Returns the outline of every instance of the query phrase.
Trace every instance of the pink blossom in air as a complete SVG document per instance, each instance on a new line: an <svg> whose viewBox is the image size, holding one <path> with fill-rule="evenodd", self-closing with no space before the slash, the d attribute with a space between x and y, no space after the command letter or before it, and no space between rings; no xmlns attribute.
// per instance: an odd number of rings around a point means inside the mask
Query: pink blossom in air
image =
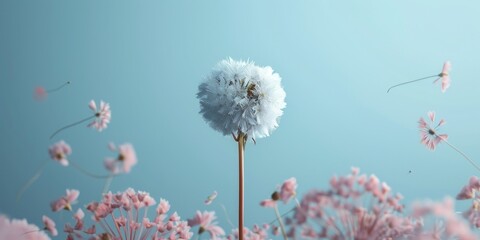
<svg viewBox="0 0 480 240"><path fill-rule="evenodd" d="M118 151L118 156L115 158L109 157L104 160L104 165L110 172L114 174L125 173L129 173L134 165L136 165L137 161L136 153L132 144L126 143L118 146L118 149L113 143L109 143L109 148L113 151Z"/></svg>
<svg viewBox="0 0 480 240"><path fill-rule="evenodd" d="M0 215L0 239L5 240L51 240L38 226L28 223L26 219L21 220L15 219L10 219L4 215Z"/></svg>
<svg viewBox="0 0 480 240"><path fill-rule="evenodd" d="M438 128L446 123L444 119L441 119L437 125L434 125L435 119L435 112L431 111L429 113L428 111L429 122L425 121L423 117L418 121L421 139L421 143L425 145L428 149L433 150L435 149L437 144L448 139L448 135L446 134L440 134L437 132Z"/></svg>
<svg viewBox="0 0 480 240"><path fill-rule="evenodd" d="M72 206L71 205L76 203L76 201L80 193L78 190L72 189L73 190L67 189L66 191L66 195L56 200L51 202L51 207L52 211L56 212L62 210L62 209L70 211L72 210Z"/></svg>
<svg viewBox="0 0 480 240"><path fill-rule="evenodd" d="M434 83L435 83L440 80L441 80L441 88L442 92L444 92L450 87L451 81L449 73L451 70L451 63L448 61L446 61L443 66L442 71L438 76L439 78L434 81Z"/></svg>
<svg viewBox="0 0 480 240"><path fill-rule="evenodd" d="M296 178L292 178L294 177L287 179L282 185L280 191L280 198L285 204L289 202L288 201L296 195L296 191L297 185Z"/></svg>
<svg viewBox="0 0 480 240"><path fill-rule="evenodd" d="M58 234L58 232L55 226L55 222L51 219L48 217L44 215L42 218L42 221L44 225L44 230L45 230L51 234L53 236L57 236Z"/></svg>
<svg viewBox="0 0 480 240"><path fill-rule="evenodd" d="M68 166L69 164L67 157L69 155L72 153L71 147L65 142L63 140L53 144L49 149L50 158L58 162L63 166Z"/></svg>
<svg viewBox="0 0 480 240"><path fill-rule="evenodd" d="M210 205L216 198L218 194L215 190L211 195L209 195L205 201L204 200L205 205Z"/></svg>
<svg viewBox="0 0 480 240"><path fill-rule="evenodd" d="M47 92L44 87L39 86L35 88L34 93L34 98L38 101L40 101L46 99L47 95L48 95Z"/></svg>
<svg viewBox="0 0 480 240"><path fill-rule="evenodd" d="M199 211L197 211L193 219L188 219L188 225L192 227L195 226L199 226L198 233L198 234L202 234L205 231L209 233L211 239L216 239L221 236L225 235L224 231L221 227L216 224L218 223L213 221L216 219L215 212L210 212L204 211L203 213Z"/></svg>
<svg viewBox="0 0 480 240"><path fill-rule="evenodd" d="M95 119L87 126L89 127L97 129L98 131L102 131L103 129L107 128L108 123L110 123L111 117L111 112L110 105L102 100L101 102L100 100L100 106L98 109L94 100L91 100L89 104L89 108L94 112Z"/></svg>

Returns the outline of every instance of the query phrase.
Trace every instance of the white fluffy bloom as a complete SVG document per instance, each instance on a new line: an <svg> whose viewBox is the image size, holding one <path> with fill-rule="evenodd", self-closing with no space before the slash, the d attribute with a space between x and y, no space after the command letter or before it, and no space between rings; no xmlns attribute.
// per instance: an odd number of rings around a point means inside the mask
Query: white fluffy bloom
<svg viewBox="0 0 480 240"><path fill-rule="evenodd" d="M226 135L241 132L252 138L260 138L268 136L272 131L278 127L278 121L286 105L284 100L286 95L281 85L281 77L270 67L258 67L251 62L237 61L230 58L218 63L211 73L199 87L199 91L197 96L200 100L201 111L200 112L212 128Z"/></svg>

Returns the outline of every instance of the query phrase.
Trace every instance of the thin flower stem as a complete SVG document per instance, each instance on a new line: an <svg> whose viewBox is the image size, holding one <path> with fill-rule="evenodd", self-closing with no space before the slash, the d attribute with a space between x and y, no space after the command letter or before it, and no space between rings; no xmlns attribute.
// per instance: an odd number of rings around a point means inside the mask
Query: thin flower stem
<svg viewBox="0 0 480 240"><path fill-rule="evenodd" d="M114 175L115 174L110 174L107 179L106 181L102 192L103 194L107 193L113 179Z"/></svg>
<svg viewBox="0 0 480 240"><path fill-rule="evenodd" d="M286 240L288 240L287 233L286 235L285 227L281 218L277 205L275 204L274 208L276 216L280 226L283 237Z"/></svg>
<svg viewBox="0 0 480 240"><path fill-rule="evenodd" d="M103 179L111 177L113 175L100 175L94 174L88 171L74 162L70 161L71 165L75 168L81 172L86 175L94 178Z"/></svg>
<svg viewBox="0 0 480 240"><path fill-rule="evenodd" d="M38 179L43 171L44 168L49 161L49 159L45 160L36 171L35 173L23 187L19 190L17 194L16 201L18 202L25 191Z"/></svg>
<svg viewBox="0 0 480 240"><path fill-rule="evenodd" d="M432 76L425 77L418 79L413 80L411 81L405 82L395 85L391 87L387 90L387 93L392 89L399 86L415 82L431 78L435 77L439 77L439 76L437 73L436 75L432 75Z"/></svg>
<svg viewBox="0 0 480 240"><path fill-rule="evenodd" d="M66 82L60 86L56 88L48 90L46 90L47 93L51 93L57 91L70 84L72 82L68 81Z"/></svg>
<svg viewBox="0 0 480 240"><path fill-rule="evenodd" d="M465 154L457 148L451 144L444 138L438 135L436 135L436 136L441 138L446 144L452 148L457 152L462 155L465 159L469 161L471 165L472 165L479 171L480 171L480 167L472 160Z"/></svg>
<svg viewBox="0 0 480 240"><path fill-rule="evenodd" d="M228 223L229 223L232 229L234 228L234 225L231 221L225 206L222 204L220 204L223 210Z"/></svg>
<svg viewBox="0 0 480 240"><path fill-rule="evenodd" d="M239 195L238 218L239 240L244 240L244 235L243 231L244 227L244 163L245 139L245 134L239 132L238 137L237 135L239 162Z"/></svg>
<svg viewBox="0 0 480 240"><path fill-rule="evenodd" d="M49 139L51 140L53 137L62 131L68 128L75 126L84 122L92 119L96 117L95 115L88 117L76 122L65 126L59 129L52 134Z"/></svg>

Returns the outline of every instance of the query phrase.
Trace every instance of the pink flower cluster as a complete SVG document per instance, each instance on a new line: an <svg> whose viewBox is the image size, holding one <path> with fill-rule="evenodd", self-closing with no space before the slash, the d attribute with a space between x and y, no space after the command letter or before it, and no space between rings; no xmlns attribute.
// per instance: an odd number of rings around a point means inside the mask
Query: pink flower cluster
<svg viewBox="0 0 480 240"><path fill-rule="evenodd" d="M169 203L162 198L156 209L156 215L152 222L148 217L148 209L157 203L147 192L137 191L130 188L125 191L113 194L111 192L104 194L102 201L89 203L86 208L91 213L94 224L91 228L85 229L83 220L84 212L78 212L74 217L76 223L74 227L67 223L64 230L68 235L68 240L79 239L83 239L84 234L90 237L88 239L109 239L128 240L139 239L143 240L148 239L158 240L167 239L171 240L178 239L190 239L193 235L186 221L182 221L176 212L169 215L167 214L170 209ZM101 229L100 233L97 229Z"/></svg>
<svg viewBox="0 0 480 240"><path fill-rule="evenodd" d="M412 233L415 226L410 220L401 216L403 206L400 202L402 195L392 195L390 188L385 182L381 183L377 177L372 174L369 178L365 175L359 175L359 169L353 168L352 173L346 176L338 177L333 177L330 182L331 187L328 191L317 190L313 190L306 194L301 201L300 207L295 210L294 218L288 218L286 222L291 228L288 235L291 237L296 237L299 228L301 238L355 239L382 239L395 238ZM318 224L320 228L315 228Z"/></svg>
<svg viewBox="0 0 480 240"><path fill-rule="evenodd" d="M50 240L50 238L40 229L35 225L28 223L26 219L21 220L15 219L10 220L5 215L0 215L0 239L5 240L9 239L16 240Z"/></svg>
<svg viewBox="0 0 480 240"><path fill-rule="evenodd" d="M480 181L477 176L470 177L470 179L468 184L462 188L460 192L457 195L456 200L467 200L472 199L472 204L468 210L463 213L463 216L470 222L471 226L476 228L480 228Z"/></svg>
<svg viewBox="0 0 480 240"><path fill-rule="evenodd" d="M426 240L447 239L470 240L478 239L476 235L471 230L468 224L456 214L454 207L453 199L447 198L442 202L427 202L414 204L413 209L413 218L417 218L417 227L412 235L410 235L408 239L417 240ZM432 220L429 225L427 221L430 217Z"/></svg>

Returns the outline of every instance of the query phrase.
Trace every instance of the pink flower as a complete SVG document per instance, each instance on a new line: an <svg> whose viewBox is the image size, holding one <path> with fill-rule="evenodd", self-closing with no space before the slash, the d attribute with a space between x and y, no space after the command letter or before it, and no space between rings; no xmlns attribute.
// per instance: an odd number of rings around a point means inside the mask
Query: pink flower
<svg viewBox="0 0 480 240"><path fill-rule="evenodd" d="M446 134L438 134L437 131L438 128L446 123L444 119L441 119L438 124L434 127L430 127L434 124L435 118L435 112L431 111L428 114L430 121L430 123L428 123L422 118L418 121L419 125L421 139L421 143L425 145L428 149L433 150L434 150L437 144L448 139L448 135Z"/></svg>
<svg viewBox="0 0 480 240"><path fill-rule="evenodd" d="M216 222L212 222L216 219L215 212L209 212L205 211L202 213L199 211L197 211L196 214L193 219L189 219L188 221L188 225L191 226L195 226L199 225L200 226L197 234L201 234L205 231L207 231L212 239L217 239L218 236L222 236L226 234L225 233L223 229L219 226L218 226Z"/></svg>
<svg viewBox="0 0 480 240"><path fill-rule="evenodd" d="M67 156L71 154L72 152L71 148L67 143L62 140L54 144L49 148L49 152L51 159L52 159L58 162L62 165L64 166L68 166L69 164L68 159L67 161Z"/></svg>
<svg viewBox="0 0 480 240"><path fill-rule="evenodd" d="M210 196L209 195L205 201L204 200L205 205L210 205L216 198L218 194L215 190Z"/></svg>
<svg viewBox="0 0 480 240"><path fill-rule="evenodd" d="M43 215L42 218L42 219L44 226L44 230L48 231L53 236L57 236L58 234L57 230L55 226L55 222L47 216Z"/></svg>
<svg viewBox="0 0 480 240"><path fill-rule="evenodd" d="M0 215L0 239L10 240L51 240L44 232L39 229L36 225L30 224L25 219L21 220L15 219L9 220L5 215Z"/></svg>
<svg viewBox="0 0 480 240"><path fill-rule="evenodd" d="M260 204L262 207L273 208L276 206L276 201L272 199L266 199L262 201L261 200Z"/></svg>
<svg viewBox="0 0 480 240"><path fill-rule="evenodd" d="M102 100L101 102L100 100L100 107L97 111L97 107L96 104L94 100L91 100L89 104L89 108L95 113L95 117L94 121L89 124L88 127L94 128L98 130L98 131L102 131L103 129L107 128L108 123L110 123L111 118L111 114L110 105Z"/></svg>
<svg viewBox="0 0 480 240"><path fill-rule="evenodd" d="M44 87L39 86L35 88L34 92L34 96L37 101L39 101L44 100L47 96L47 92Z"/></svg>
<svg viewBox="0 0 480 240"><path fill-rule="evenodd" d="M450 78L449 73L451 70L451 63L448 61L446 61L443 66L442 71L438 76L439 78L434 81L434 83L441 79L441 88L442 92L445 92L450 86L451 79Z"/></svg>
<svg viewBox="0 0 480 240"><path fill-rule="evenodd" d="M292 177L292 178L286 180L282 185L280 191L280 198L285 204L288 203L289 200L296 195L296 189L297 187L296 178Z"/></svg>
<svg viewBox="0 0 480 240"><path fill-rule="evenodd" d="M107 169L114 174L123 173L129 173L132 167L137 164L137 159L134 147L130 143L126 143L118 146L118 151L119 154L117 158L113 158L109 157L104 160L104 164ZM114 144L110 142L109 147L113 152L117 150Z"/></svg>
<svg viewBox="0 0 480 240"><path fill-rule="evenodd" d="M66 194L67 195L63 196L57 200L51 202L51 207L52 211L56 212L61 210L64 209L69 211L73 210L72 209L71 205L75 203L79 195L79 191L74 189L71 190L69 189L66 190Z"/></svg>

